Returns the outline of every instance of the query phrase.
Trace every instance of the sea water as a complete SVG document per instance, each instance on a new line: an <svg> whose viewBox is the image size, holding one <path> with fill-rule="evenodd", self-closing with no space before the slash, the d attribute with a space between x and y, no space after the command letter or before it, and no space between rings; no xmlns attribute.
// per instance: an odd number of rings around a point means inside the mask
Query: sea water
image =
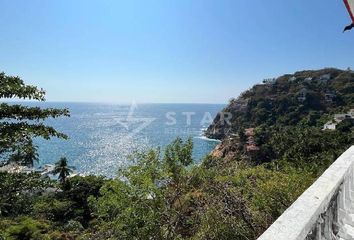
<svg viewBox="0 0 354 240"><path fill-rule="evenodd" d="M177 137L184 139L191 137L194 143L193 156L195 163L199 163L215 146L219 142L203 137L203 132L208 126L216 115L224 106L220 104L110 104L85 103L40 103L39 107L68 108L72 116L46 120L45 123L68 135L68 141L54 138L50 140L36 139L34 143L38 146L39 160L36 166L41 166L45 164L53 164L62 157L66 157L70 165L74 166L77 172L85 174L103 175L109 177L114 176L120 168L130 164L129 157L135 152L139 152L158 147L162 150ZM27 105L35 105L31 103Z"/></svg>

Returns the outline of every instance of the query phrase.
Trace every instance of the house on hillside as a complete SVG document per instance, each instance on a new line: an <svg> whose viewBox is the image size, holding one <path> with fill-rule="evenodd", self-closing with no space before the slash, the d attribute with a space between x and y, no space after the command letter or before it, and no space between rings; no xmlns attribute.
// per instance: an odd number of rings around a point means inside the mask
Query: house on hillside
<svg viewBox="0 0 354 240"><path fill-rule="evenodd" d="M331 74L325 74L323 75L322 75L319 77L319 81L322 83L327 83L331 78Z"/></svg>
<svg viewBox="0 0 354 240"><path fill-rule="evenodd" d="M336 122L340 122L346 119L350 119L352 118L351 114L347 113L348 114L336 114L335 113L334 118Z"/></svg>
<svg viewBox="0 0 354 240"><path fill-rule="evenodd" d="M246 109L248 105L249 99L239 99L233 103L234 108L241 111Z"/></svg>
<svg viewBox="0 0 354 240"><path fill-rule="evenodd" d="M294 76L290 77L288 81L291 82L293 82L297 80L298 79Z"/></svg>
<svg viewBox="0 0 354 240"><path fill-rule="evenodd" d="M334 121L330 121L328 122L324 125L323 130L335 130L336 128L337 123L333 122Z"/></svg>
<svg viewBox="0 0 354 240"><path fill-rule="evenodd" d="M246 148L247 152L252 152L260 150L260 148L258 146L254 145L247 145Z"/></svg>
<svg viewBox="0 0 354 240"><path fill-rule="evenodd" d="M245 129L245 134L247 138L246 145L246 150L247 152L251 152L258 151L259 149L259 148L256 144L254 139L255 133L255 129L253 128L247 128L249 129Z"/></svg>
<svg viewBox="0 0 354 240"><path fill-rule="evenodd" d="M275 84L276 82L276 78L267 78L269 79L264 79L263 82L265 84Z"/></svg>
<svg viewBox="0 0 354 240"><path fill-rule="evenodd" d="M265 87L265 84L261 83L263 84L256 84L253 86L253 90L254 89L256 90L261 89Z"/></svg>
<svg viewBox="0 0 354 240"><path fill-rule="evenodd" d="M335 130L337 125L343 121L347 119L354 119L354 109L351 109L348 113L344 114L336 114L334 115L334 119L328 122L323 126L323 130Z"/></svg>
<svg viewBox="0 0 354 240"><path fill-rule="evenodd" d="M311 83L313 79L312 77L308 77L303 80L307 83Z"/></svg>
<svg viewBox="0 0 354 240"><path fill-rule="evenodd" d="M19 164L11 162L11 163L6 164L1 167L0 168L0 172L18 173L24 173L28 174L36 171L35 170L35 169L31 167L19 165Z"/></svg>
<svg viewBox="0 0 354 240"><path fill-rule="evenodd" d="M255 129L253 128L247 128L249 129L245 129L245 135L249 137L252 136L252 138L255 134Z"/></svg>
<svg viewBox="0 0 354 240"><path fill-rule="evenodd" d="M335 91L327 90L325 92L325 101L328 102L333 102L336 97L336 95Z"/></svg>
<svg viewBox="0 0 354 240"><path fill-rule="evenodd" d="M301 102L304 102L305 101L307 97L308 91L306 88L304 88L300 90L297 96L297 100Z"/></svg>
<svg viewBox="0 0 354 240"><path fill-rule="evenodd" d="M348 112L349 116L350 114L353 119L354 117L354 109L349 109L351 110Z"/></svg>

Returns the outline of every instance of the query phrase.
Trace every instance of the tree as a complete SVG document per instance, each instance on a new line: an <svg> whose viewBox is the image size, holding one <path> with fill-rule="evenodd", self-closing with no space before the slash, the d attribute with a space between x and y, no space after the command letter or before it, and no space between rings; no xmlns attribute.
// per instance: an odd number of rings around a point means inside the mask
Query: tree
<svg viewBox="0 0 354 240"><path fill-rule="evenodd" d="M352 127L354 127L354 120L352 119L346 119L344 120L340 123L337 125L336 129L341 132L350 132Z"/></svg>
<svg viewBox="0 0 354 240"><path fill-rule="evenodd" d="M10 162L15 162L18 164L32 166L34 161L38 160L37 148L33 143L33 137L41 137L48 140L52 137L56 137L66 139L66 135L57 131L53 128L44 124L44 120L48 118L56 118L62 116L69 116L69 111L66 109L31 107L18 104L2 103L0 105L0 161L7 163ZM2 72L0 75L0 98L45 101L45 91L34 86L26 85L20 77L8 76Z"/></svg>
<svg viewBox="0 0 354 240"><path fill-rule="evenodd" d="M49 180L40 178L39 174L33 173L28 174L22 173L16 173L0 172L0 216L14 216L24 214L28 214L31 208L30 206L32 202L33 198L36 194L41 192L45 189L50 186Z"/></svg>
<svg viewBox="0 0 354 240"><path fill-rule="evenodd" d="M59 174L58 178L60 182L60 183L64 184L65 183L67 178L73 171L72 168L74 167L68 166L67 158L63 157L55 164L55 169L51 172L56 175L57 174Z"/></svg>
<svg viewBox="0 0 354 240"><path fill-rule="evenodd" d="M166 147L164 156L163 161L163 166L166 173L169 173L172 179L173 183L179 185L179 180L183 180L180 178L183 174L183 172L187 166L188 166L193 162L192 155L193 147L193 143L190 138L184 143L182 139L178 137L178 138L174 140L171 144Z"/></svg>
<svg viewBox="0 0 354 240"><path fill-rule="evenodd" d="M66 181L66 185L62 194L65 198L73 202L74 212L75 216L75 220L79 221L85 227L89 226L89 222L92 218L91 210L88 204L88 197L97 198L101 195L99 193L101 188L106 181L103 177L91 175L86 177L76 176L71 178Z"/></svg>
<svg viewBox="0 0 354 240"><path fill-rule="evenodd" d="M137 154L133 156L134 165L132 165L120 170L120 174L117 179L107 181L100 190L100 197L96 198L90 196L89 201L90 205L96 214L101 224L99 230L93 237L95 239L177 239L182 233L183 226L186 225L187 206L189 202L183 199L184 189L189 186L188 173L188 168L193 161L192 156L192 148L193 144L191 139L184 141L178 138L167 146L162 157L159 150L151 150L147 152Z"/></svg>

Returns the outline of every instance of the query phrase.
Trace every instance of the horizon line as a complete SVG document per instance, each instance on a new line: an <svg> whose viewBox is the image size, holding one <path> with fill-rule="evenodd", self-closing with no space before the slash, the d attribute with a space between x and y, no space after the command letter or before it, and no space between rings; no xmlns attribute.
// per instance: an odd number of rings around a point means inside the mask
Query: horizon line
<svg viewBox="0 0 354 240"><path fill-rule="evenodd" d="M18 102L24 103L22 102L39 103L72 103L93 104L101 104L122 105L129 105L134 103L135 104L141 105L154 104L185 104L192 105L190 104L207 105L224 105L229 104L226 102L222 103L218 103L198 102L139 102L135 101L125 102L114 102L96 101L98 102L90 101L69 101L71 100L65 101L39 101L35 100L17 99L0 99L1 102L20 103Z"/></svg>

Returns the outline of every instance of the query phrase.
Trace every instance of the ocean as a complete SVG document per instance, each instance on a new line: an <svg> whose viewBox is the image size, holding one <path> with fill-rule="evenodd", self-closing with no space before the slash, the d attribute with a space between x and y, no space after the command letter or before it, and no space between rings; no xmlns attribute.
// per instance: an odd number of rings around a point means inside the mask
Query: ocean
<svg viewBox="0 0 354 240"><path fill-rule="evenodd" d="M45 123L68 135L70 139L64 140L53 138L51 140L35 139L35 143L38 147L40 161L34 165L38 167L47 164L53 164L62 157L66 157L70 165L74 166L78 173L100 175L111 177L115 176L119 168L130 165L129 157L135 152L145 151L152 148L160 147L162 150L177 137L184 139L191 137L194 143L193 157L196 165L215 147L218 141L203 137L203 132L208 126L216 115L224 106L220 104L131 104L124 105L114 104L80 103L46 103L34 104L41 107L68 108L71 113L71 117L66 118L48 119Z"/></svg>

